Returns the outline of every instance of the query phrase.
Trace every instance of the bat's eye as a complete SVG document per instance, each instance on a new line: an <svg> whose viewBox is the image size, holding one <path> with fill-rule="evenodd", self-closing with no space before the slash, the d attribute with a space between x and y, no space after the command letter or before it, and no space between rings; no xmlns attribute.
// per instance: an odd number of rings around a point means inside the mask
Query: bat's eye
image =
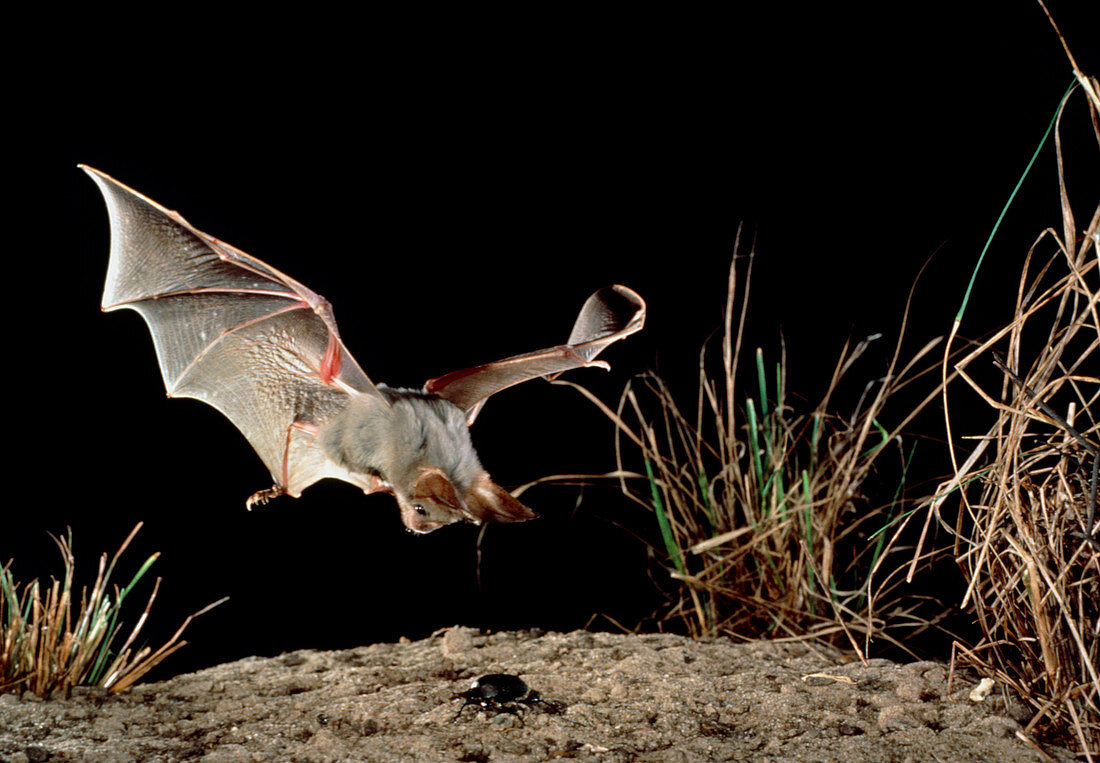
<svg viewBox="0 0 1100 763"><path fill-rule="evenodd" d="M427 516L427 511L422 504L414 504L413 508L416 513L421 516Z"/></svg>

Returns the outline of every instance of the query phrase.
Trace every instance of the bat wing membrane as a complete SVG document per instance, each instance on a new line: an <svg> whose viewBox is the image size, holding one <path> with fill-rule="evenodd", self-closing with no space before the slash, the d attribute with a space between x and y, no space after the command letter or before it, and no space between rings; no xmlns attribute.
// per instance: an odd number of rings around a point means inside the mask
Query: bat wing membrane
<svg viewBox="0 0 1100 763"><path fill-rule="evenodd" d="M130 308L140 312L151 332L168 396L200 399L224 413L247 438L272 473L277 485L293 495L327 475L360 483L324 458L312 435L321 424L347 407L353 395L367 395L385 405L381 396L342 343L328 302L296 281L259 260L194 228L178 215L95 169L83 167L98 185L107 202L111 224L111 251L102 309Z"/></svg>
<svg viewBox="0 0 1100 763"><path fill-rule="evenodd" d="M584 303L566 344L512 357L499 361L450 373L430 380L425 385L425 390L450 401L467 412L468 421L472 422L485 400L493 394L516 384L539 377L552 378L568 370L583 367L609 368L608 363L595 359L608 345L643 329L647 307L644 300L633 290L621 285L613 285L596 291Z"/></svg>

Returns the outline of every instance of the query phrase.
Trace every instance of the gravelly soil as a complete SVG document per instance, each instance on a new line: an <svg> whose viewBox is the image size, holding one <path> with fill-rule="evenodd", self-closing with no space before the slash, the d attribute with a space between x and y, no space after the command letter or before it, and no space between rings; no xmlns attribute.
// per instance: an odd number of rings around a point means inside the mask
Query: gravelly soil
<svg viewBox="0 0 1100 763"><path fill-rule="evenodd" d="M299 651L272 658L247 658L114 695L78 688L69 699L43 701L31 696L0 696L0 760L5 761L308 761L505 761L569 759L592 761L784 760L796 761L1036 761L1044 756L1016 736L1028 713L1018 701L996 689L981 702L969 699L974 677L948 685L946 667L930 661L901 665L884 660L844 664L837 655L769 642L692 641L678 636L508 632L486 635L458 627L423 641L380 644L338 652ZM477 675L498 672L517 674L542 695L543 703L484 709L457 697ZM1045 748L1054 760L1073 760L1065 749Z"/></svg>

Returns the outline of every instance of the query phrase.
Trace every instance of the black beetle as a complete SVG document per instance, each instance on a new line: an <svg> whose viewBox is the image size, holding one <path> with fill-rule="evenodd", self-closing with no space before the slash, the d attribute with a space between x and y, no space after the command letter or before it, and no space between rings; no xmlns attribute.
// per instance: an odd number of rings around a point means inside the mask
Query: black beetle
<svg viewBox="0 0 1100 763"><path fill-rule="evenodd" d="M521 702L537 699L537 693L532 691L522 679L517 676L501 673L494 673L481 676L475 680L469 689L459 695L467 700L467 704L479 704L483 707L491 707L510 702Z"/></svg>
<svg viewBox="0 0 1100 763"><path fill-rule="evenodd" d="M545 712L554 713L559 711L557 706L540 698L538 692L531 689L520 677L509 674L496 673L479 676L467 690L458 694L455 698L463 698L465 701L453 720L457 720L468 705L477 705L496 714L505 713L518 715L518 710L537 708Z"/></svg>

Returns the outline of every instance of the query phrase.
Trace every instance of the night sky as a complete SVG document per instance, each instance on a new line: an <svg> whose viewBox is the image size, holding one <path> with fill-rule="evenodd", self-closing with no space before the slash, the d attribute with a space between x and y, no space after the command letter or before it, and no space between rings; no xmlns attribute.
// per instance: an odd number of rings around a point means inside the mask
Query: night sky
<svg viewBox="0 0 1100 763"><path fill-rule="evenodd" d="M612 404L632 375L657 368L693 409L699 347L720 324L727 270L739 224L756 246L747 342L773 358L785 340L791 391L816 401L845 339L881 332L893 346L909 288L926 260L909 332L914 347L948 330L983 242L1073 77L1063 51L1038 5L1020 0L959 13L954 2L893 6L736 11L728 17L542 12L334 16L154 15L117 23L84 10L26 24L15 46L23 53L5 118L18 137L8 143L8 318L16 343L9 361L8 437L15 450L0 530L0 563L12 559L17 580L58 573L60 560L48 535L71 527L84 574L139 521L145 522L122 573L157 550L161 590L148 632L151 641L167 637L187 614L224 595L232 599L191 626L188 647L166 663L168 674L243 656L423 636L443 626L577 628L601 612L631 626L660 604L644 540L655 537L650 518L611 488L537 487L523 495L541 520L488 528L478 556L476 527L453 526L422 538L404 532L394 500L330 480L246 514L244 498L271 483L265 468L229 422L200 402L166 400L147 331L136 313L98 311L108 249L107 215L99 193L76 163L89 163L185 216L193 225L276 266L331 300L346 344L373 380L414 388L440 373L563 342L586 295L609 282L630 285L649 301L647 329L606 351L613 370L570 373ZM612 426L573 390L534 381L493 398L472 430L482 462L509 489L547 474L614 469ZM989 255L963 333L978 336L1009 318L1022 257L1043 226L1061 228L1053 152L1047 147ZM1065 113L1065 146L1076 160L1069 192L1094 201L1100 172L1081 97ZM1082 68L1096 74L1099 51L1080 2L1050 3ZM883 358L872 355L865 378L881 373Z"/></svg>

